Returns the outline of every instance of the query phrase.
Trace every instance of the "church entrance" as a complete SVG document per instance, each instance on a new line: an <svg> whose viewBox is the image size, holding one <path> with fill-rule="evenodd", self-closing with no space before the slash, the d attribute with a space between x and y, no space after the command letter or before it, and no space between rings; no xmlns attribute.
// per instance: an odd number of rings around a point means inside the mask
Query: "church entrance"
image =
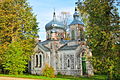
<svg viewBox="0 0 120 80"><path fill-rule="evenodd" d="M86 57L82 57L82 70L84 76L86 73Z"/></svg>

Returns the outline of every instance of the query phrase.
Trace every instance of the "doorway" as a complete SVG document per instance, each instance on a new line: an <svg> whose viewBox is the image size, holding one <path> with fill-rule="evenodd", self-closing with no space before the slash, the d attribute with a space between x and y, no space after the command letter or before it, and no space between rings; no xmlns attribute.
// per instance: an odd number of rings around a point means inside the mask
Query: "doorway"
<svg viewBox="0 0 120 80"><path fill-rule="evenodd" d="M83 75L86 75L86 57L82 57L82 69Z"/></svg>

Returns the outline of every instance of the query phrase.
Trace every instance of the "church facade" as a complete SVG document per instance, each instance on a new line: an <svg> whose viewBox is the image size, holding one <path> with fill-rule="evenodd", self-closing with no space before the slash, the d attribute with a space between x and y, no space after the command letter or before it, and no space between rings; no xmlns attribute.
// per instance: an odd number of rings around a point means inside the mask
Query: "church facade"
<svg viewBox="0 0 120 80"><path fill-rule="evenodd" d="M37 46L35 47L35 51L34 55L31 56L31 65L30 70L31 74L42 74L42 70L45 66L47 64L53 67L55 71L55 74L60 73L64 75L87 75L93 75L93 68L88 58L92 57L92 54L89 48L86 44L86 42L84 38L84 33L85 29L84 25L80 19L79 14L79 13L75 7L75 13L73 15L73 20L70 24L68 29L66 30L64 25L61 22L57 21L56 16L54 11L53 18L53 20L46 24L45 28L46 30L46 40L42 42L38 42ZM68 40L66 40L66 35L69 36L70 39Z"/></svg>

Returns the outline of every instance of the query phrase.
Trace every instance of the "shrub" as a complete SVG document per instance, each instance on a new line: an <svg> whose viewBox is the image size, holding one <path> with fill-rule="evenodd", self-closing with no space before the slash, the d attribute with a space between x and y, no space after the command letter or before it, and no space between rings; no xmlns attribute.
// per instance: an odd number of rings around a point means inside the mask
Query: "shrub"
<svg viewBox="0 0 120 80"><path fill-rule="evenodd" d="M113 76L113 80L120 80L120 74L118 73L114 73Z"/></svg>
<svg viewBox="0 0 120 80"><path fill-rule="evenodd" d="M57 75L62 76L61 72L58 72Z"/></svg>
<svg viewBox="0 0 120 80"><path fill-rule="evenodd" d="M42 71L43 75L44 76L54 78L55 76L54 72L55 74L55 72L52 66L50 66L47 64L46 64Z"/></svg>

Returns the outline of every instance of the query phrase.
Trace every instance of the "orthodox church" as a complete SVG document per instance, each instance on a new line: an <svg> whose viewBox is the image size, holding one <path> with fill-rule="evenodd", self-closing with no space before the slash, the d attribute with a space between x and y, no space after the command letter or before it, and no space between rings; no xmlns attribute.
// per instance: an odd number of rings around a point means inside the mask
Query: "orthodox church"
<svg viewBox="0 0 120 80"><path fill-rule="evenodd" d="M92 57L92 54L89 48L86 44L86 42L84 38L84 34L85 28L83 23L80 19L78 10L75 7L75 13L73 15L73 21L67 26L69 26L68 29L65 29L65 27L62 23L57 20L55 12L53 14L53 20L52 20L48 23L45 25L46 33L46 40L42 42L38 42L36 48L35 46L35 51L34 55L31 56L31 65L30 70L31 74L42 74L42 70L45 66L47 64L53 67L55 71L55 74L62 73L60 74L67 75L74 75L72 76L81 75L93 75L93 68L89 60L87 59L90 57ZM69 36L70 39L68 40L66 40L66 35Z"/></svg>

